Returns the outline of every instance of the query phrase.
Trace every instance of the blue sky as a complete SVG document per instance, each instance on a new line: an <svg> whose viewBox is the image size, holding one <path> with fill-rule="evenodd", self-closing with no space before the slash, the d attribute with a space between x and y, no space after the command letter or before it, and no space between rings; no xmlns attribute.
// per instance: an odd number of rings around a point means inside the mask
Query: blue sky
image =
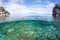
<svg viewBox="0 0 60 40"><path fill-rule="evenodd" d="M22 16L32 15L29 13L35 13L34 16L35 14L39 15L52 14L52 10L54 6L56 3L60 3L60 0L0 0L0 6L2 6L11 13L11 15L17 16L15 15L19 16L17 17L24 15ZM21 15L18 15L19 14Z"/></svg>
<svg viewBox="0 0 60 40"><path fill-rule="evenodd" d="M20 1L25 1L23 2L24 5L43 4L44 5L44 4L47 4L47 1L49 1L49 2L53 2L53 3L60 3L60 0L16 0L17 3L20 4ZM9 3L10 1L14 1L14 0L1 0L2 3L7 3L7 2ZM37 3L36 1L38 1ZM36 2L36 3L35 2Z"/></svg>

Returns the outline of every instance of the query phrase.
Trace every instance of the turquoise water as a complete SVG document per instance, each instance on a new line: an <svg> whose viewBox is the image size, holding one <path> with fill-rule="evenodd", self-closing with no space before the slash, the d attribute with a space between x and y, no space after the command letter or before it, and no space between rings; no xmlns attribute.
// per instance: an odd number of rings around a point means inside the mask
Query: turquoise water
<svg viewBox="0 0 60 40"><path fill-rule="evenodd" d="M55 25L55 23L52 22L44 21L44 20L20 20L21 21L3 22L3 23L0 23L0 38L1 40L59 40L60 39L60 29L59 29L60 27L58 27L58 25ZM21 39L19 39L19 37L18 38L16 36L19 36L19 35L24 36ZM25 37L26 39L23 38ZM25 32L27 32L26 34ZM32 36L33 38L31 38ZM29 37L30 39L28 39ZM25 30L27 30L25 31ZM25 35L27 35L25 36ZM19 31L20 30L20 31ZM21 33L20 32L21 32ZM33 36L32 35L33 35ZM13 36L14 36L14 37ZM27 37L26 37L27 36ZM13 37L13 38L12 37Z"/></svg>
<svg viewBox="0 0 60 40"><path fill-rule="evenodd" d="M29 18L27 17L27 19L29 19L29 20L26 20L26 19L25 20L24 19L23 20L21 20L19 18L16 19L16 18L13 18L11 19L11 18L7 18L2 20L2 21L0 22L0 40L60 40L60 19L57 18L54 18L50 16L40 16L40 17L35 17L35 18L33 17L33 18L31 17L31 18ZM34 19L32 20L32 19ZM32 18L32 19L31 18ZM30 19L31 19L31 20ZM36 20L37 19L37 20Z"/></svg>

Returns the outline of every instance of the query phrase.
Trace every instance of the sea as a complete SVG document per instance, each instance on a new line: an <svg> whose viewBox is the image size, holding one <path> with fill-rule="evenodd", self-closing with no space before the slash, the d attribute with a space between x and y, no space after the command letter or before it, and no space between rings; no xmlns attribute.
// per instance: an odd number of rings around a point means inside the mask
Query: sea
<svg viewBox="0 0 60 40"><path fill-rule="evenodd" d="M53 14L45 14L43 15L32 15L22 16L22 17L18 15L13 16L13 15L8 16L10 17L2 18L0 20L0 40L60 40L60 18L56 18L51 15Z"/></svg>

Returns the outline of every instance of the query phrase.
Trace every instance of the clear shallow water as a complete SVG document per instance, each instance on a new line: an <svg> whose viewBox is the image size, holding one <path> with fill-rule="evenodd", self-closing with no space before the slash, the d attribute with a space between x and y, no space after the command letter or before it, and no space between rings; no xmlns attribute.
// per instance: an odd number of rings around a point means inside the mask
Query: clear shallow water
<svg viewBox="0 0 60 40"><path fill-rule="evenodd" d="M14 21L10 22L0 23L0 39L3 40L60 40L60 29L58 28L60 28L57 24L56 26L53 22L50 22L42 20L21 20L19 21ZM33 36L32 37L32 35L33 35Z"/></svg>
<svg viewBox="0 0 60 40"><path fill-rule="evenodd" d="M4 19L1 20L0 25L0 40L60 40L60 21L57 17L57 19L52 17L51 15L47 16L26 16L25 18L17 17L8 17ZM23 19L24 19L24 20L23 21ZM8 21L10 22L7 22Z"/></svg>
<svg viewBox="0 0 60 40"><path fill-rule="evenodd" d="M54 20L52 16L53 15L29 15L22 17L18 15L16 16L10 15L10 16L0 20L0 22L4 22L11 21L23 20L41 20L52 21Z"/></svg>

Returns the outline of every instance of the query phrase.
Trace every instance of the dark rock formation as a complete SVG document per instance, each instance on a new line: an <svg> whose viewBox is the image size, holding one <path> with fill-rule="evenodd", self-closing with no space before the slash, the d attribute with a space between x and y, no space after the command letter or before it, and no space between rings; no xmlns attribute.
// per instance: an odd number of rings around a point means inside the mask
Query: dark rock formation
<svg viewBox="0 0 60 40"><path fill-rule="evenodd" d="M51 14L55 17L60 17L60 4L56 4L54 8L53 9L53 14Z"/></svg>
<svg viewBox="0 0 60 40"><path fill-rule="evenodd" d="M6 17L10 15L11 14L2 7L0 7L0 19L2 17Z"/></svg>

